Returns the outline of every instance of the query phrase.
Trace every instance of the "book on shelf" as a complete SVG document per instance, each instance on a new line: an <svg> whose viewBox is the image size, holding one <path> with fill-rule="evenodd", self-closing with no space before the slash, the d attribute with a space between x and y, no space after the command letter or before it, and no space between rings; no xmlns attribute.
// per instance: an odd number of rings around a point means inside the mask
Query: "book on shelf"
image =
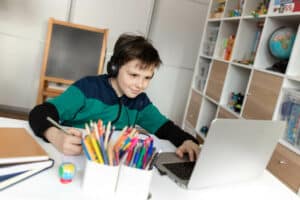
<svg viewBox="0 0 300 200"><path fill-rule="evenodd" d="M286 136L288 141L289 142L293 145L298 145L300 134L300 104L294 103L292 105L291 112L288 123L287 134Z"/></svg>
<svg viewBox="0 0 300 200"><path fill-rule="evenodd" d="M219 26L212 26L208 28L207 35L207 39L206 39L203 51L203 54L207 56L213 56L215 46L218 34Z"/></svg>
<svg viewBox="0 0 300 200"><path fill-rule="evenodd" d="M271 6L273 7L271 7L274 13L288 13L295 12L295 1L297 0L274 0L273 6L272 4Z"/></svg>
<svg viewBox="0 0 300 200"><path fill-rule="evenodd" d="M261 37L262 31L264 24L264 22L257 22L255 35L252 48L251 49L250 57L249 60L249 64L253 64L255 59L256 54L258 47Z"/></svg>
<svg viewBox="0 0 300 200"><path fill-rule="evenodd" d="M292 11L296 12L299 12L300 10L300 0L294 0L294 10Z"/></svg>
<svg viewBox="0 0 300 200"><path fill-rule="evenodd" d="M23 128L0 128L0 190L6 188L30 177L53 166L54 162L47 153L35 139Z"/></svg>

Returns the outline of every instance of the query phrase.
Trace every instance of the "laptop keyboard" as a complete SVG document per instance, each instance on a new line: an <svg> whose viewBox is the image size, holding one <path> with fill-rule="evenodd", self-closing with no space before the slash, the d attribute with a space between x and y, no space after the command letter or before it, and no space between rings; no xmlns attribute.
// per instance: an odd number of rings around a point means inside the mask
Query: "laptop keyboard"
<svg viewBox="0 0 300 200"><path fill-rule="evenodd" d="M184 180L189 180L191 176L193 169L195 165L195 162L182 162L178 163L166 163L162 165L165 167L174 174L180 178Z"/></svg>

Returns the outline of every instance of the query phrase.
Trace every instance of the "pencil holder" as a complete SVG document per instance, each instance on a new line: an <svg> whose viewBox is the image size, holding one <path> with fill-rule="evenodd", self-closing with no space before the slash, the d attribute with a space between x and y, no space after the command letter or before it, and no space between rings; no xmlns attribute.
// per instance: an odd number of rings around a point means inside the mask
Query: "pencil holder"
<svg viewBox="0 0 300 200"><path fill-rule="evenodd" d="M116 195L117 199L127 200L146 200L148 196L152 177L152 170L147 170L134 168L123 165L121 165L120 168L117 187L116 190Z"/></svg>
<svg viewBox="0 0 300 200"><path fill-rule="evenodd" d="M83 191L86 196L99 199L109 199L114 197L115 193L118 176L119 170L119 166L112 166L101 164L87 160L86 166L84 172L83 178L81 186Z"/></svg>

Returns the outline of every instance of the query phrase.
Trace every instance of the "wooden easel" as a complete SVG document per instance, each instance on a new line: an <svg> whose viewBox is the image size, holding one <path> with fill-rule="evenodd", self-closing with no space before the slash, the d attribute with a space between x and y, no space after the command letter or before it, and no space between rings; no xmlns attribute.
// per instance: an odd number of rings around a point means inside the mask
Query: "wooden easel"
<svg viewBox="0 0 300 200"><path fill-rule="evenodd" d="M72 77L73 76L65 76L59 71L63 70L65 73L67 69L71 75L75 69L82 76L100 74L103 72L103 68L106 50L108 33L108 29L102 29L61 21L50 18L48 24L48 32L45 47L38 92L37 104L41 104L48 98L55 97L62 93L65 89L49 88L50 83L66 85L68 86L81 77L77 77L78 73ZM72 67L77 64L76 59L79 61L85 57L88 61L91 54L96 62L85 66L77 66L77 70ZM63 54L55 55L60 51L68 52L68 56L63 57ZM56 60L55 56L59 57L60 62L56 66L56 62L51 62L48 60ZM66 38L66 45L62 46L63 38ZM60 32L58 33L54 33L52 32L59 28ZM68 48L68 47L73 45L77 45L76 48ZM61 50L56 47L62 47L69 49ZM95 51L95 46L99 49L99 54ZM66 30L66 36L63 35L64 27ZM67 66L70 62L73 62L73 66ZM80 45L85 47L80 51ZM94 49L87 49L92 45ZM70 57L69 61L64 57ZM85 39L88 43L85 45ZM84 35L83 39L80 35ZM74 55L72 55L72 51L74 51ZM95 39L95 42L90 40ZM93 37L89 37L90 34ZM70 40L74 40L71 43ZM83 52L82 54L77 52ZM85 71L88 71L86 75ZM62 68L66 66L67 68Z"/></svg>

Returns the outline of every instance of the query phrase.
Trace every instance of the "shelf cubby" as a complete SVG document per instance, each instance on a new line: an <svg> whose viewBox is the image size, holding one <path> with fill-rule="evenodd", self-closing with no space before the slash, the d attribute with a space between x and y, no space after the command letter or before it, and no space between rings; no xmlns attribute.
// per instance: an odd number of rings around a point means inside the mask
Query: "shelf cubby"
<svg viewBox="0 0 300 200"><path fill-rule="evenodd" d="M220 104L225 107L232 110L232 111L237 113L239 115L241 109L243 105L243 103L237 102L234 107L234 101L238 101L237 98L239 94L243 95L238 97L241 98L245 96L251 71L250 69L243 68L233 65L231 65L228 70L226 78L224 85L221 99ZM232 97L232 93L234 93L236 98L233 101Z"/></svg>
<svg viewBox="0 0 300 200"><path fill-rule="evenodd" d="M211 68L209 76L207 83L207 87L205 93L208 96L217 102L219 102L221 97L222 92L225 79L227 71L228 65L227 63L219 61L214 60L211 66Z"/></svg>
<svg viewBox="0 0 300 200"><path fill-rule="evenodd" d="M204 140L205 136L205 134L201 132L201 127L202 129L205 125L208 129L210 125L212 121L212 120L216 118L217 106L215 103L205 98L203 98L203 103L201 107L201 109L199 115L199 119L197 123L196 130Z"/></svg>
<svg viewBox="0 0 300 200"><path fill-rule="evenodd" d="M206 58L200 57L199 58L197 68L198 69L195 74L195 77L193 83L193 88L194 88L199 91L202 92L204 91L204 89L207 79L207 77L210 65L211 65L211 60Z"/></svg>
<svg viewBox="0 0 300 200"><path fill-rule="evenodd" d="M209 18L212 19L222 18L223 17L226 4L226 1L224 0L225 1L219 0L212 0L211 5L210 13L209 14Z"/></svg>
<svg viewBox="0 0 300 200"><path fill-rule="evenodd" d="M300 121L299 123L300 115L300 86L299 82L297 83L289 83L292 84L296 84L292 86L295 88L283 88L282 91L280 99L280 103L278 106L277 115L277 119L286 121L287 123L287 127L283 138L281 139L297 150L296 153L300 154Z"/></svg>
<svg viewBox="0 0 300 200"><path fill-rule="evenodd" d="M248 16L255 17L252 15L256 13L259 16L265 16L267 14L269 5L268 6L267 1L263 0L246 0L245 3L243 14L243 16ZM265 2L267 3L264 3Z"/></svg>
<svg viewBox="0 0 300 200"><path fill-rule="evenodd" d="M278 98L278 102L274 113L273 119L276 120L283 120L281 114L281 108L282 103L286 100L286 95L288 94L292 94L293 92L291 91L295 91L295 92L300 90L300 81L297 81L286 79L283 81L282 88L280 94ZM300 101L300 97L299 95L296 96L299 96L299 103Z"/></svg>
<svg viewBox="0 0 300 200"><path fill-rule="evenodd" d="M263 25L265 21L264 19L259 19L255 20L249 19L243 19L240 24L239 33L236 39L236 42L233 53L233 62L234 62L247 65L253 65L258 47L260 43L261 36L263 28Z"/></svg>
<svg viewBox="0 0 300 200"><path fill-rule="evenodd" d="M244 0L230 0L232 1L227 1L225 9L224 17L226 18L229 17L235 17L242 16L243 8L244 4Z"/></svg>
<svg viewBox="0 0 300 200"><path fill-rule="evenodd" d="M232 52L234 48L235 40L238 27L239 21L223 21L221 24L215 49L214 56L215 57L219 59L223 59L229 61L230 61L232 56Z"/></svg>
<svg viewBox="0 0 300 200"><path fill-rule="evenodd" d="M207 23L207 26L205 34L205 40L203 41L203 45L201 49L201 51L203 55L212 57L214 53L217 40L219 32L220 26L220 22L216 21L218 22L213 21L215 22L211 22Z"/></svg>
<svg viewBox="0 0 300 200"><path fill-rule="evenodd" d="M206 56L213 56L215 49L215 47L219 31L220 26L220 22L209 22L207 25L206 31L205 34L205 40L203 41L203 45L201 49L202 54Z"/></svg>
<svg viewBox="0 0 300 200"><path fill-rule="evenodd" d="M269 39L273 32L278 29L282 27L291 27L297 30L299 22L300 22L300 18L293 18L295 17L289 18L284 18L270 17L266 19L266 20L262 34L259 47L258 48L255 59L254 63L254 67L257 68L263 69L267 69L271 67L275 64L279 62L280 61L273 56L272 56L269 49Z"/></svg>

